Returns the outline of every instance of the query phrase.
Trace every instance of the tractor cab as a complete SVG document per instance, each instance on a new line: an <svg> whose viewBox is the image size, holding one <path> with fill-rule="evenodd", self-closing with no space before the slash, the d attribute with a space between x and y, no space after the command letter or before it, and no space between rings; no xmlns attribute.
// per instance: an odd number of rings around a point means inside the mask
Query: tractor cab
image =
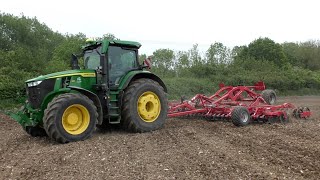
<svg viewBox="0 0 320 180"><path fill-rule="evenodd" d="M142 68L139 64L138 59L138 49L141 45L136 42L127 42L129 41L122 42L118 41L114 41L108 42L110 41L95 42L89 41L89 44L83 48L84 58L84 69L90 69L97 70L97 72L105 76L104 81L111 87L115 87L119 86L120 79L130 71L137 70L142 70ZM104 48L104 46L108 46L108 48Z"/></svg>

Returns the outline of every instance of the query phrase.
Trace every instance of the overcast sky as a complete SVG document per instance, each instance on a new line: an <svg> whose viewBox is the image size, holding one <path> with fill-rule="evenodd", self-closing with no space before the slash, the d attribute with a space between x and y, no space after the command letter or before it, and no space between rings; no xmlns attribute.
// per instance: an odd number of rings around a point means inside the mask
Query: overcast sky
<svg viewBox="0 0 320 180"><path fill-rule="evenodd" d="M246 45L255 39L262 37L268 37L279 43L287 41L297 42L320 39L320 0L314 0L197 0L105 0L93 0L89 1L79 0L55 0L51 1L39 0L0 0L0 11L17 15L23 14L30 17L37 17L39 21L43 22L55 31L62 33L70 33L74 34L81 32L87 35L87 37L100 37L104 34L109 33L113 33L117 37L123 40L132 40L141 42L143 45L140 52L150 54L156 49L161 48L170 48L176 50L187 50L191 48L193 44L198 43L201 51L205 51L211 43L220 42L230 47L237 45Z"/></svg>

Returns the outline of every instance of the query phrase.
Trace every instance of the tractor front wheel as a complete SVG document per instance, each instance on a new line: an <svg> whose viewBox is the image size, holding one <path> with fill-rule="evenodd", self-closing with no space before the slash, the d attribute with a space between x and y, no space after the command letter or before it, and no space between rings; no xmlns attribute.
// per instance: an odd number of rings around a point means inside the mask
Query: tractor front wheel
<svg viewBox="0 0 320 180"><path fill-rule="evenodd" d="M45 111L43 120L44 126L45 131L47 132L48 136L58 142L63 143L82 140L86 139L90 137L94 131L96 127L98 114L97 109L92 100L81 94L68 93L57 96L53 99L48 105Z"/></svg>
<svg viewBox="0 0 320 180"><path fill-rule="evenodd" d="M164 91L163 87L153 80L149 79L142 78L132 82L130 84L125 91L123 99L122 108L122 123L124 128L130 131L135 132L146 132L155 130L160 128L164 125L167 115L167 109L168 111L166 94Z"/></svg>

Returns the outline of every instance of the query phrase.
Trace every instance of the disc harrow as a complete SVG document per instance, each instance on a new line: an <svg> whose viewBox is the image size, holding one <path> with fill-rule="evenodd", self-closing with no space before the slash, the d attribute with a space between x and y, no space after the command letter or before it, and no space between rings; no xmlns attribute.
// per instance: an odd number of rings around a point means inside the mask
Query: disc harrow
<svg viewBox="0 0 320 180"><path fill-rule="evenodd" d="M268 122L281 121L279 122L286 123L289 119L289 110L293 110L292 117L308 119L311 115L309 107L296 107L290 103L286 103L275 105L276 101L276 93L272 90L266 88L264 82L260 81L253 86L225 86L224 84L220 84L220 89L214 94L208 97L202 94L197 94L189 100L185 100L185 98L181 98L181 102L175 102L169 103L168 117L201 117L212 120L229 119L237 126L243 126L253 121ZM261 93L256 92L261 90Z"/></svg>

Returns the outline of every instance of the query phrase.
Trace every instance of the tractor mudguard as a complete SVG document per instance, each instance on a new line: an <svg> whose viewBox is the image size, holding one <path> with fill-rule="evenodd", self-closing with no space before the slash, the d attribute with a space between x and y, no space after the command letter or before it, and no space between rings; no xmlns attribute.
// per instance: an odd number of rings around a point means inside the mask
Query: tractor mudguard
<svg viewBox="0 0 320 180"><path fill-rule="evenodd" d="M61 89L57 92L54 92L46 96L44 101L42 105L42 109L44 110L47 106L47 105L52 99L58 95L65 93L69 93L73 91L75 91L83 94L93 101L97 108L99 116L98 117L98 124L101 124L103 121L103 111L101 103L97 95L93 93L92 92L87 90L80 87L73 86L69 86L66 88Z"/></svg>
<svg viewBox="0 0 320 180"><path fill-rule="evenodd" d="M98 125L101 125L103 121L103 111L102 106L100 100L96 94L92 93L92 92L82 88L74 86L68 86L71 90L75 90L83 94L93 101L96 107L97 107L98 115Z"/></svg>
<svg viewBox="0 0 320 180"><path fill-rule="evenodd" d="M129 84L131 82L138 79L143 78L151 79L159 83L163 88L166 93L167 93L167 88L163 81L156 75L151 73L152 72L146 71L131 71L133 72L129 72L126 76L123 77L119 86L119 89L125 89Z"/></svg>

